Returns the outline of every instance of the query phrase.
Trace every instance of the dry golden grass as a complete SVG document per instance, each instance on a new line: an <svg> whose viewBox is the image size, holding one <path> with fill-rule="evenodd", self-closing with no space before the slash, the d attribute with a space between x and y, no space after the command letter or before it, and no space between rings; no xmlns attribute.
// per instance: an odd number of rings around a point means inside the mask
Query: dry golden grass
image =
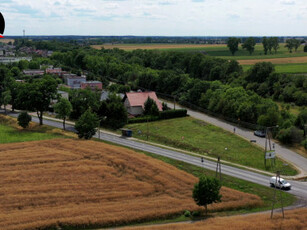
<svg viewBox="0 0 307 230"><path fill-rule="evenodd" d="M165 217L179 213L186 209L191 210L199 209L192 199L192 188L198 179L193 176L165 163L127 149L106 144L99 142L70 139L52 139L54 140L26 142L0 145L0 195L0 229L25 229L42 228L54 226L60 223L67 225L97 225L104 226L156 219ZM222 187L223 202L209 206L211 210L220 210L262 205L259 197Z"/></svg>
<svg viewBox="0 0 307 230"><path fill-rule="evenodd" d="M152 50L153 49L172 49L191 48L195 48L214 47L224 47L227 45L223 44L135 44L137 45L129 44L105 44L103 45L92 45L91 47L96 49L100 49L103 47L106 49L110 49L117 48L122 49L127 51L131 50L142 49Z"/></svg>
<svg viewBox="0 0 307 230"><path fill-rule="evenodd" d="M242 60L238 60L239 64L244 65L253 65L259 62L271 62L273 64L283 64L300 63L307 63L307 56L303 56L305 57L297 57L281 58L263 59L258 59Z"/></svg>
<svg viewBox="0 0 307 230"><path fill-rule="evenodd" d="M281 214L274 213L273 219L270 219L270 213L242 216L227 217L211 218L206 220L193 223L173 224L154 226L145 227L125 228L126 230L130 229L139 230L143 229L162 230L166 229L169 230L187 230L185 229L193 230L204 229L217 230L221 229L234 230L264 230L273 229L286 230L293 229L300 230L307 229L307 223L306 225L307 215L307 208L303 209L298 209L285 212L285 219L283 219Z"/></svg>

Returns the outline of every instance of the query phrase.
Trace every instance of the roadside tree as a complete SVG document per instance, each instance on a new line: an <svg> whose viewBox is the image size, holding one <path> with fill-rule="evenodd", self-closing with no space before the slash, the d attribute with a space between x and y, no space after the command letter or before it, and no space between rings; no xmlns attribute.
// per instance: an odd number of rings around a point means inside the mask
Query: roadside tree
<svg viewBox="0 0 307 230"><path fill-rule="evenodd" d="M81 115L81 116L75 124L75 128L77 131L78 136L81 140L81 138L87 139L91 139L92 137L96 132L99 125L99 120L98 116L94 113L91 112L91 109L88 109L85 113Z"/></svg>
<svg viewBox="0 0 307 230"><path fill-rule="evenodd" d="M54 109L57 114L57 117L63 119L63 128L65 131L65 122L66 120L69 116L72 111L72 106L70 102L65 98L61 98L58 103L54 105Z"/></svg>
<svg viewBox="0 0 307 230"><path fill-rule="evenodd" d="M193 196L193 198L197 205L202 206L204 206L206 214L207 214L207 205L214 203L221 202L221 198L220 191L221 186L220 181L219 181L215 178L208 178L203 176L199 178L199 182L194 185Z"/></svg>

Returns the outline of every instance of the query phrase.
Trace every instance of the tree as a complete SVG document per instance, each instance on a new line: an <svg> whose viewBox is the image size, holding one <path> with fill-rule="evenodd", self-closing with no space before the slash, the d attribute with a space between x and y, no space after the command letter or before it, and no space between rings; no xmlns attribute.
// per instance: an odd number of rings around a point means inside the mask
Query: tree
<svg viewBox="0 0 307 230"><path fill-rule="evenodd" d="M271 37L270 40L272 42L270 42L272 46L273 50L274 49L276 55L278 48L279 50L279 45L278 38L276 37Z"/></svg>
<svg viewBox="0 0 307 230"><path fill-rule="evenodd" d="M12 99L10 90L8 90L2 93L2 102L4 106L5 114L7 113L6 107L9 103L11 100Z"/></svg>
<svg viewBox="0 0 307 230"><path fill-rule="evenodd" d="M304 48L304 52L307 52L307 45L305 45Z"/></svg>
<svg viewBox="0 0 307 230"><path fill-rule="evenodd" d="M19 114L17 119L18 121L18 125L24 128L27 128L28 127L30 122L32 119L32 118L27 112L23 112Z"/></svg>
<svg viewBox="0 0 307 230"><path fill-rule="evenodd" d="M159 115L159 110L155 101L149 97L148 97L144 104L144 115L148 115L157 116Z"/></svg>
<svg viewBox="0 0 307 230"><path fill-rule="evenodd" d="M69 116L72 111L72 106L70 102L65 98L61 98L58 103L54 105L54 109L57 114L57 117L63 119L63 128L65 131L65 122L67 117L69 117Z"/></svg>
<svg viewBox="0 0 307 230"><path fill-rule="evenodd" d="M301 41L296 39L293 39L293 40L295 51L295 53L301 44Z"/></svg>
<svg viewBox="0 0 307 230"><path fill-rule="evenodd" d="M252 37L248 37L250 38L246 39L242 46L244 50L245 48L250 54L250 55L254 52L255 46L256 43L254 38Z"/></svg>
<svg viewBox="0 0 307 230"><path fill-rule="evenodd" d="M25 83L21 85L18 91L17 99L17 103L21 109L25 109L29 111L36 111L38 117L41 125L43 124L43 112L48 110L51 100L56 98L57 92L57 84L56 80L49 76L47 76L41 79L37 79L30 83Z"/></svg>
<svg viewBox="0 0 307 230"><path fill-rule="evenodd" d="M99 121L98 116L94 113L91 112L91 109L87 109L85 113L84 112L75 124L75 128L77 131L78 136L81 140L81 138L90 139L96 132L99 125Z"/></svg>
<svg viewBox="0 0 307 230"><path fill-rule="evenodd" d="M222 197L219 193L221 186L220 182L215 178L208 178L203 176L199 178L199 182L194 185L193 196L194 201L195 199L196 204L200 206L204 206L206 214L207 214L207 205L213 203L221 202L221 197Z"/></svg>
<svg viewBox="0 0 307 230"><path fill-rule="evenodd" d="M107 101L103 101L98 111L98 114L100 118L101 122L101 124L111 128L113 129L117 129L122 127L127 123L128 115L126 109L123 104L120 97L119 97L114 94L110 94L109 98Z"/></svg>
<svg viewBox="0 0 307 230"><path fill-rule="evenodd" d="M237 50L238 52L238 46L241 41L239 38L231 37L232 38L228 38L227 43L227 45L229 49L232 54L233 56Z"/></svg>
<svg viewBox="0 0 307 230"><path fill-rule="evenodd" d="M262 42L265 55L267 55L268 48L269 44L269 40L265 37L264 36Z"/></svg>
<svg viewBox="0 0 307 230"><path fill-rule="evenodd" d="M288 48L288 49L291 54L293 49L295 46L295 42L296 44L295 39L288 39L287 38L285 47Z"/></svg>
<svg viewBox="0 0 307 230"><path fill-rule="evenodd" d="M270 62L258 62L249 70L246 76L246 80L249 82L256 82L260 83L264 82L269 78L270 74L274 72L274 65Z"/></svg>

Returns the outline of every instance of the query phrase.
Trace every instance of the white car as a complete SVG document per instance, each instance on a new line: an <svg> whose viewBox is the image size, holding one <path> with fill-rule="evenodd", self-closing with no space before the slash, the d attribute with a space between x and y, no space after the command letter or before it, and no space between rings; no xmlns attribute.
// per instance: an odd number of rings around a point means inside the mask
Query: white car
<svg viewBox="0 0 307 230"><path fill-rule="evenodd" d="M271 187L274 187L282 189L289 190L291 189L291 184L282 178L280 178L280 179L276 181L276 177L271 177L270 179L270 183Z"/></svg>

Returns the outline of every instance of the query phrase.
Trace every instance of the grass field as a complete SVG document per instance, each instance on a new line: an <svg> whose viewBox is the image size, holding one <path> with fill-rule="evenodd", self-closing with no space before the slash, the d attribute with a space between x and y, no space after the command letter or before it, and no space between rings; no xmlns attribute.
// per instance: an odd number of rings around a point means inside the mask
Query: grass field
<svg viewBox="0 0 307 230"><path fill-rule="evenodd" d="M221 159L235 163L263 170L265 170L263 157L264 153L263 150L247 141L229 132L199 120L189 117L182 118L151 122L148 123L149 133L149 141L155 142L199 153L213 157L221 156ZM134 137L146 140L147 136L147 123L139 123L137 124L130 124L126 126L134 131ZM276 159L276 167L267 169L272 172L279 168L284 168L284 173L288 175L295 175L297 172L289 166L284 167L282 160Z"/></svg>
<svg viewBox="0 0 307 230"><path fill-rule="evenodd" d="M0 229L37 229L68 226L82 227L105 226L111 226L133 222L137 222L169 217L182 212L186 209L191 210L199 210L192 198L192 190L197 178L166 163L127 149L93 141L82 141L70 139L55 139L35 142L26 142L10 144L1 144L0 153L1 180L0 185ZM262 205L262 201L258 196L237 191L222 186L221 192L223 196L221 203L210 205L210 211L233 210L244 208L258 207Z"/></svg>
<svg viewBox="0 0 307 230"><path fill-rule="evenodd" d="M275 67L275 71L279 73L307 73L307 63L300 63L296 64L282 64L274 65ZM243 71L246 71L252 67L252 65L242 65L243 69Z"/></svg>
<svg viewBox="0 0 307 230"><path fill-rule="evenodd" d="M31 126L26 129L21 128L17 124L16 119L7 116L1 115L0 116L0 144L5 143L19 142L39 140L43 140L57 138L63 138L69 136L74 136L73 134L64 132L64 131L59 129L53 128L46 126L39 126L38 124L32 123L29 125Z"/></svg>
<svg viewBox="0 0 307 230"><path fill-rule="evenodd" d="M221 217L215 218L211 218L200 221L193 223L188 223L174 224L151 226L141 227L123 228L127 230L130 229L141 230L145 229L160 230L166 229L171 230L183 230L187 229L191 230L208 229L216 229L239 230L243 229L256 230L266 230L273 229L286 230L291 229L302 230L307 229L306 225L307 213L307 209L305 208L286 211L284 220L281 213L275 213L272 220L270 217L270 213L250 215L246 216Z"/></svg>

